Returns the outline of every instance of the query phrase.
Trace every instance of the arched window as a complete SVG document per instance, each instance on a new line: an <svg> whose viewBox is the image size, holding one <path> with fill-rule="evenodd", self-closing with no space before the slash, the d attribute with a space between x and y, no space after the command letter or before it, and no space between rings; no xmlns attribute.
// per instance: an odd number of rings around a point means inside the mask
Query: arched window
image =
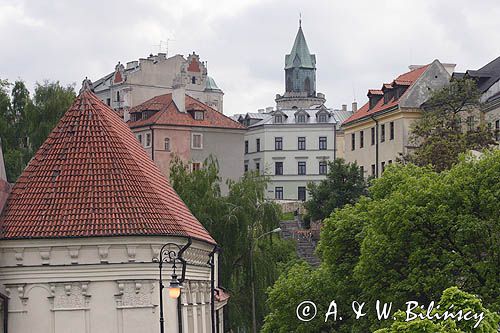
<svg viewBox="0 0 500 333"><path fill-rule="evenodd" d="M194 76L191 78L192 84L196 84L196 77Z"/></svg>
<svg viewBox="0 0 500 333"><path fill-rule="evenodd" d="M171 150L170 143L170 138L165 138L164 141L164 145L165 151L169 152Z"/></svg>
<svg viewBox="0 0 500 333"><path fill-rule="evenodd" d="M311 85L309 77L306 77L305 81L304 82L304 90L309 93L310 93L311 87Z"/></svg>

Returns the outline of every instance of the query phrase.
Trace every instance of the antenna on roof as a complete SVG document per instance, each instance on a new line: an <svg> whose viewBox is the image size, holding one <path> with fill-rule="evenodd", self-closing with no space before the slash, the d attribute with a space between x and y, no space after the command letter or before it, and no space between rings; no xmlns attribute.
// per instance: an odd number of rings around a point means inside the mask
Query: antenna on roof
<svg viewBox="0 0 500 333"><path fill-rule="evenodd" d="M158 47L158 52L160 53L165 49L166 56L168 59L169 43L171 41L176 41L173 39L167 38L165 42L165 40L161 40L160 39L159 44L152 46ZM165 43L165 47L164 49L164 45Z"/></svg>

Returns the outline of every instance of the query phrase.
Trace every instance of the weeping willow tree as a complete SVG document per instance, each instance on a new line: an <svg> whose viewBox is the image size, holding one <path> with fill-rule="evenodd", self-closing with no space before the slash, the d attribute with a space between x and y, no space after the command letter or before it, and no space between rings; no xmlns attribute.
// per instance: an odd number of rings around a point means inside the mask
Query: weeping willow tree
<svg viewBox="0 0 500 333"><path fill-rule="evenodd" d="M247 172L237 181L228 181L229 193L222 197L220 187L221 181L217 159L210 157L206 160L200 170L190 171L188 165L176 157L171 163L170 172L171 184L193 213L222 248L219 258L219 279L222 286L228 289L231 295L226 318L226 328L235 330L239 328L244 330L252 328L252 280L255 288L256 315L259 327L268 310L266 304L266 291L278 278L281 266L296 258L293 244L282 240L276 235L260 236L278 227L281 211L278 205L270 201L265 200L264 195L268 181L266 177L253 172ZM250 255L253 251L254 270L252 278Z"/></svg>

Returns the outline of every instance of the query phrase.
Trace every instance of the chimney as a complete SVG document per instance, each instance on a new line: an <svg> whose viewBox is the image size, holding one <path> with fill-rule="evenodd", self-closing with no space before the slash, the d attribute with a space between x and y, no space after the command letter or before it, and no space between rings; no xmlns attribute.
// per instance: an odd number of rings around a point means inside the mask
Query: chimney
<svg viewBox="0 0 500 333"><path fill-rule="evenodd" d="M261 108L262 109L258 109L258 113L264 113L265 111L265 109Z"/></svg>
<svg viewBox="0 0 500 333"><path fill-rule="evenodd" d="M272 106L270 107L266 107L265 109L266 113L271 113L273 111L273 107Z"/></svg>
<svg viewBox="0 0 500 333"><path fill-rule="evenodd" d="M174 80L174 81L172 93L172 99L176 106L179 111L185 113L186 111L185 103L186 93L185 84L181 82L180 77L175 79Z"/></svg>
<svg viewBox="0 0 500 333"><path fill-rule="evenodd" d="M352 112L356 112L357 110L357 102L355 101L353 102L352 103Z"/></svg>
<svg viewBox="0 0 500 333"><path fill-rule="evenodd" d="M347 104L342 104L342 111L347 111Z"/></svg>

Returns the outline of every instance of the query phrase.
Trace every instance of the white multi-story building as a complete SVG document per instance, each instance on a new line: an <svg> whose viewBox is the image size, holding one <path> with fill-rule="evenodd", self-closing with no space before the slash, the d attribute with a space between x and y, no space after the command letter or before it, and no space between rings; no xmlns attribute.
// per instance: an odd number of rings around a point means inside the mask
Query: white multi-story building
<svg viewBox="0 0 500 333"><path fill-rule="evenodd" d="M336 134L341 122L352 113L346 110L336 110L328 109L323 105L319 107L304 109L283 109L265 113L250 113L240 119L249 127L245 138L245 150L244 165L245 171L256 170L271 177L265 196L270 199L283 200L307 200L307 184L325 179L328 169L328 161L333 161L338 155Z"/></svg>
<svg viewBox="0 0 500 333"><path fill-rule="evenodd" d="M125 120L129 119L128 110L156 96L171 93L175 84L185 84L187 94L222 113L223 109L223 92L216 84L213 78L208 75L206 63L201 61L198 55L193 52L185 58L181 55L176 55L168 58L164 52L134 61L127 62L126 67L119 62L115 67L114 71L93 83L94 92L101 100L120 114Z"/></svg>
<svg viewBox="0 0 500 333"><path fill-rule="evenodd" d="M307 200L307 184L325 179L328 171L328 161L332 161L338 157L342 157L337 150L338 144L337 139L342 140L343 136L337 133L341 123L351 115L353 111L347 111L347 105L342 106L342 110L335 110L328 108L324 105L325 95L316 92L316 57L310 53L301 27L299 27L291 53L285 56L285 93L276 97L277 109L271 108L263 109L256 113L250 113L240 116L238 120L249 128L245 136L245 148L244 167L245 171L256 170L271 177L265 196L270 199L283 200ZM357 104L353 103L354 109Z"/></svg>

